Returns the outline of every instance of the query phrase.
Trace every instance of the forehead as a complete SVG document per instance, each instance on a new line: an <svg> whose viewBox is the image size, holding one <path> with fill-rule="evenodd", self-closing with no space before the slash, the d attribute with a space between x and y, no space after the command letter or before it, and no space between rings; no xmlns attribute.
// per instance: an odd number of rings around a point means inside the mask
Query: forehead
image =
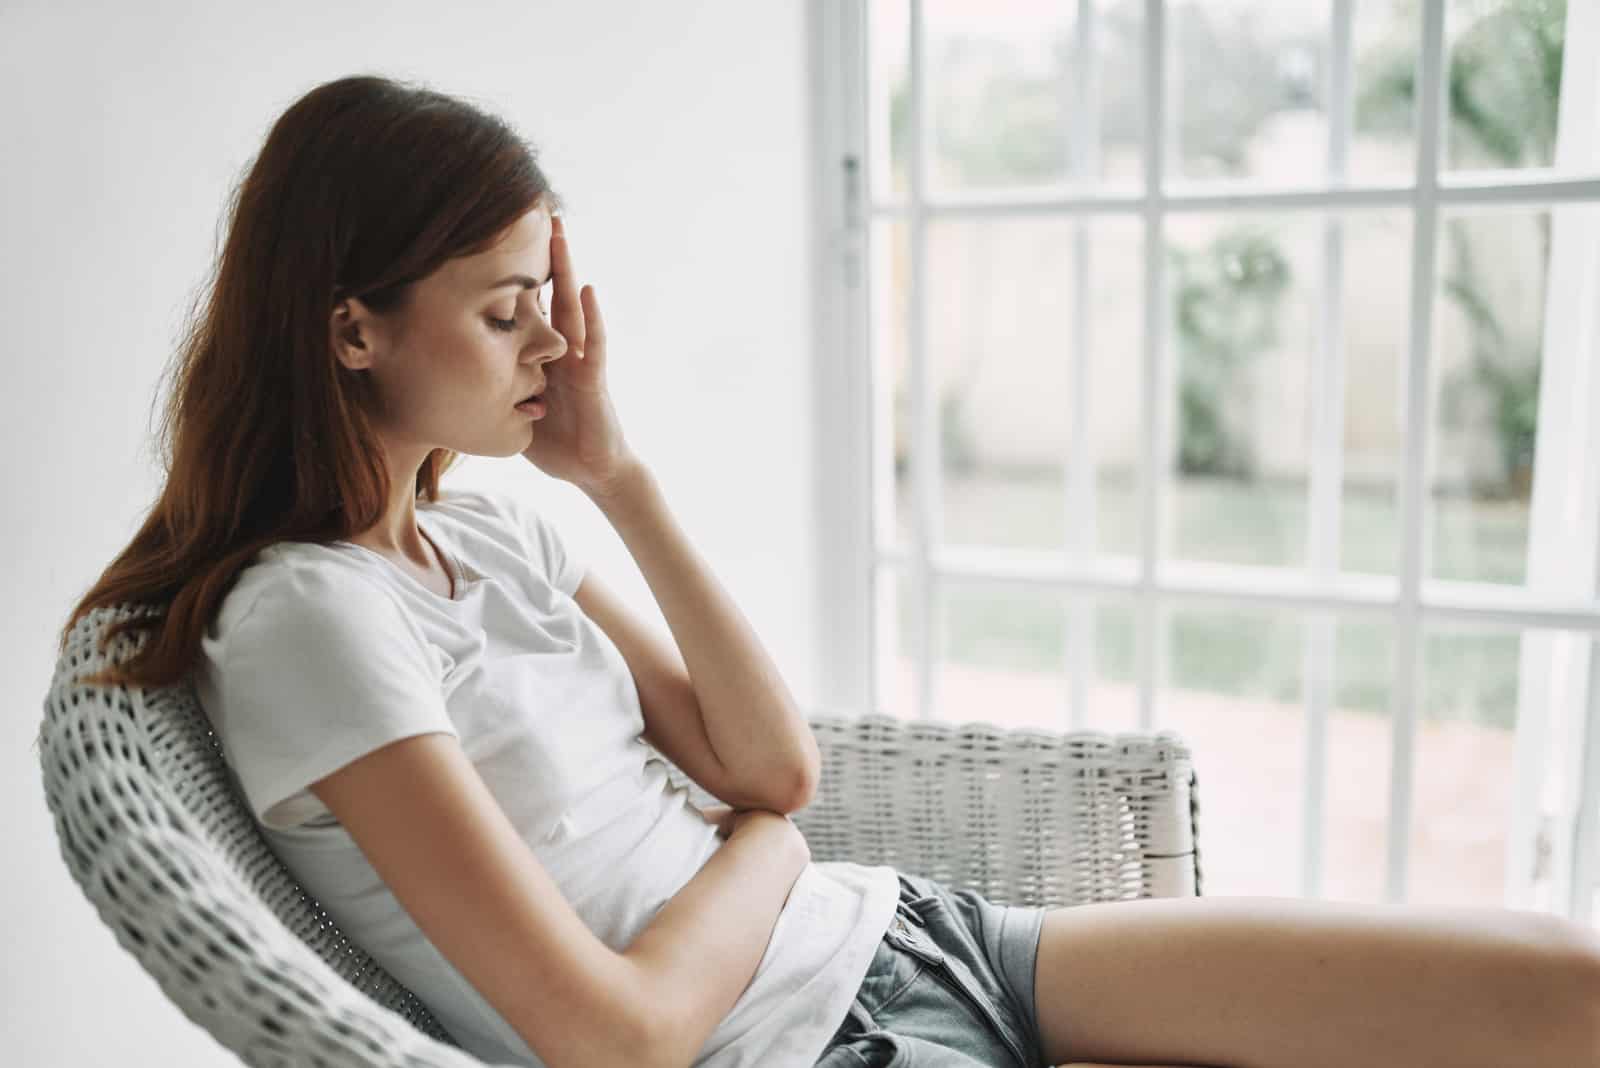
<svg viewBox="0 0 1600 1068"><path fill-rule="evenodd" d="M549 211L541 206L526 213L504 231L496 243L484 251L450 261L441 273L448 273L453 287L479 290L487 294L491 285L511 274L527 275L537 280L547 278L551 272L550 243L552 229ZM502 290L508 294L520 292L521 287L508 284Z"/></svg>

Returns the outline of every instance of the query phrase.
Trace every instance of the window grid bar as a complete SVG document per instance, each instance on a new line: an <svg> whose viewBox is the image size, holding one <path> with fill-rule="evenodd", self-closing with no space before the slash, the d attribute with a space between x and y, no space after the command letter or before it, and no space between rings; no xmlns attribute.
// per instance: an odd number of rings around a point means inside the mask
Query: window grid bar
<svg viewBox="0 0 1600 1068"><path fill-rule="evenodd" d="M1313 573L1324 579L1338 571L1341 548L1345 374L1343 331L1343 221L1331 213L1323 222L1322 344L1313 352L1313 379L1319 386L1307 394L1308 422L1313 434L1308 539L1308 564ZM1327 741L1336 659L1336 630L1333 618L1320 614L1311 617L1306 628L1303 654L1306 699L1305 772L1301 844L1301 894L1307 898L1321 897L1326 793ZM1331 42L1327 90L1329 184L1338 188L1346 179L1350 122L1351 0L1331 0Z"/></svg>
<svg viewBox="0 0 1600 1068"><path fill-rule="evenodd" d="M917 715L922 720L935 719L934 666L938 656L939 602L936 577L931 562L932 547L939 542L939 482L938 419L926 349L926 241L925 192L927 179L925 33L922 0L909 0L908 83L909 97L909 243L908 403L914 428L912 463L914 505L913 538L918 564L915 580L916 663L918 675Z"/></svg>
<svg viewBox="0 0 1600 1068"><path fill-rule="evenodd" d="M838 187L842 197L839 205L841 273L835 280L825 268L819 292L837 302L839 331L835 345L846 408L869 425L838 429L836 448L851 449L864 438L873 455L868 464L834 463L821 470L835 474L824 485L844 487L853 513L832 518L837 530L823 552L836 552L848 589L837 578L825 579L822 604L840 604L856 618L834 619L818 642L817 678L828 701L847 707L881 708L883 699L878 662L886 646L880 620L876 560L848 543L839 545L839 533L850 539L863 529L870 540L881 515L893 516L894 487L892 465L884 447L892 440L892 422L884 419L879 394L886 387L876 365L874 293L871 270L877 256L864 206L871 201L877 163L872 147L871 38L864 5L828 2L816 9L823 41L837 42L838 60L823 56L821 61L840 91L824 99L824 116L836 108L838 119L817 131L819 144L831 147L822 162L823 193ZM856 652L840 656L841 643L849 643Z"/></svg>
<svg viewBox="0 0 1600 1068"><path fill-rule="evenodd" d="M1139 724L1144 731L1155 728L1158 681L1164 674L1166 619L1160 609L1157 575L1164 544L1168 448L1164 415L1167 375L1164 227L1166 158L1168 153L1169 113L1166 90L1169 57L1164 0L1145 0L1144 123L1146 138L1143 163L1144 193L1142 203L1144 230L1143 295L1144 299L1143 376L1141 395L1141 475L1140 586L1137 652Z"/></svg>
<svg viewBox="0 0 1600 1068"><path fill-rule="evenodd" d="M1070 365L1069 369L1070 447L1066 493L1068 549L1076 561L1083 562L1091 558L1097 541L1097 501L1087 399L1090 386L1091 333L1089 328L1091 252L1087 220L1079 218L1073 228ZM1098 174L1099 108L1096 51L1095 0L1078 0L1074 44L1074 78L1075 96L1072 127L1071 176L1079 181L1093 181ZM1079 597L1066 606L1066 657L1069 667L1069 724L1076 730L1088 725L1089 689L1094 670L1094 604Z"/></svg>
<svg viewBox="0 0 1600 1068"><path fill-rule="evenodd" d="M1596 359L1600 348L1600 212L1579 213L1552 210L1551 278L1558 271L1575 282L1573 295L1563 298L1552 289L1547 295L1546 320L1555 315L1567 321L1567 333L1555 335L1557 347L1565 349L1570 378L1564 403L1568 445L1580 456L1594 456L1596 439L1590 414L1600 390ZM1557 877L1567 877L1564 903L1570 917L1593 924L1600 844L1600 651L1600 643L1592 635L1574 649L1574 660L1587 658L1586 687L1568 733L1577 751L1558 812ZM1559 103L1556 164L1591 166L1600 161L1600 11L1591 3L1569 6L1565 31L1567 46ZM1596 538L1600 472L1591 464L1587 471L1568 470L1568 517L1576 520L1568 531L1587 535L1588 568L1583 580L1590 589L1600 588L1600 538Z"/></svg>
<svg viewBox="0 0 1600 1068"><path fill-rule="evenodd" d="M1241 186L1231 182L1209 181L1202 183L1168 183L1161 197L1167 212L1219 212L1410 208L1419 199L1420 188L1407 184L1275 189L1261 186ZM1441 180L1433 186L1432 195L1439 204L1451 207L1490 206L1535 206L1600 199L1600 177L1517 172L1480 172ZM923 203L924 213L932 218L983 216L1085 214L1143 214L1148 208L1147 198L1138 191L1071 194L984 193L945 195ZM903 200L876 200L870 209L875 218L905 217L910 210Z"/></svg>
<svg viewBox="0 0 1600 1068"><path fill-rule="evenodd" d="M1590 458L1596 453L1592 414L1600 397L1595 371L1597 340L1596 298L1600 296L1600 214L1586 206L1564 205L1550 209L1535 453L1537 472L1531 494L1526 586L1550 592L1596 586L1600 481ZM1594 639L1589 635L1524 635L1519 665L1517 740L1513 796L1518 802L1506 845L1506 903L1521 908L1534 901L1565 909L1593 909L1573 834L1592 784L1584 779ZM1596 79L1596 51L1600 44L1600 8L1581 3L1568 9L1553 165L1572 171L1600 163L1600 79ZM1574 567L1574 553L1588 556Z"/></svg>
<svg viewBox="0 0 1600 1068"><path fill-rule="evenodd" d="M878 248L878 230L870 213L864 227L873 273L867 274L867 305L871 314L871 331L864 360L860 364L873 378L873 419L881 425L874 441L881 452L867 463L875 475L873 539L897 529L899 488L894 465L894 370L877 345L880 335L879 323L893 322L893 300L875 290L878 264L892 261L893 248ZM868 666L873 679L870 712L886 712L889 699L887 682L889 650L898 658L904 636L899 632L897 606L904 593L896 572L882 568L875 552L867 581L873 596L871 626L867 628L875 641ZM871 132L866 137L862 178L869 204L875 189L893 187L893 162L890 124L878 101L868 99L870 76L859 81L863 94L855 109L869 117L862 127ZM868 5L837 0L846 10L854 12L863 40L857 52L863 65L871 63L875 48L871 21L867 17ZM820 622L837 658L848 658L854 654L839 645L838 632L827 626L825 618ZM875 145L885 146L883 161L872 149ZM886 178L879 180L880 165Z"/></svg>
<svg viewBox="0 0 1600 1068"><path fill-rule="evenodd" d="M1430 514L1427 500L1429 471L1428 445L1431 428L1430 369L1436 264L1437 196L1440 142L1444 119L1443 108L1445 10L1443 0L1425 0L1418 66L1418 141L1411 291L1412 316L1406 378L1407 415L1400 499L1402 539L1392 723L1391 785L1388 830L1387 899L1394 904L1406 900L1421 656L1421 590L1427 557L1426 532Z"/></svg>
<svg viewBox="0 0 1600 1068"><path fill-rule="evenodd" d="M1237 192L1162 184L1168 115L1164 99L1149 92L1165 84L1161 60L1146 56L1147 121L1146 195L1100 195L1005 203L989 197L927 199L921 186L925 170L920 0L909 0L912 11L912 204L876 203L868 210L871 218L909 216L912 222L911 361L918 387L910 396L919 441L937 448L937 412L927 401L927 370L918 366L924 326L923 229L930 217L1041 212L1137 213L1146 221L1147 251L1158 249L1164 211L1351 209L1403 206L1415 208L1412 289L1413 318L1407 363L1407 435L1400 502L1404 527L1398 600L1359 600L1342 594L1310 595L1177 585L1162 575L1159 556L1164 546L1158 521L1164 520L1166 465L1147 461L1167 452L1156 369L1165 369L1165 341L1160 336L1164 303L1149 298L1165 287L1161 270L1147 267L1144 408L1144 518L1139 575L1132 583L1070 579L1064 584L1082 590L1136 590L1147 620L1170 599L1208 597L1331 611L1374 610L1398 621L1401 652L1396 665L1394 780L1391 789L1388 897L1398 901L1405 895L1421 623L1428 617L1595 631L1600 628L1600 608L1575 602L1565 606L1514 595L1483 600L1428 593L1426 573L1428 509L1425 491L1429 468L1430 394L1428 383L1440 206L1553 204L1600 199L1600 179L1516 174L1517 180L1498 184L1486 173L1441 180L1439 163L1445 65L1443 0L1427 0L1423 10L1416 186ZM921 715L931 714L933 587L942 573L960 573L935 559L938 476L934 453L925 447L912 466L918 503L917 544L922 589ZM1600 735L1600 684L1590 680L1590 756L1579 823L1592 829ZM1153 718L1155 676L1162 664L1141 633L1141 719L1148 728ZM1167 34L1160 0L1145 0L1150 20L1145 46L1157 57L1165 56ZM868 552L874 568L903 566L904 559L893 552ZM1594 843L1584 843L1581 871L1592 878L1596 865ZM877 664L868 664L877 700ZM1589 888L1581 879L1571 887L1575 896Z"/></svg>
<svg viewBox="0 0 1600 1068"><path fill-rule="evenodd" d="M1582 751L1576 782L1576 804L1571 826L1572 837L1567 847L1571 862L1567 915L1581 923L1594 924L1595 897L1600 891L1600 640L1591 634L1587 647L1588 667L1582 731L1578 736ZM1600 541L1596 542L1593 575L1600 578ZM1589 27L1600 26L1600 17L1592 11L1586 13ZM1592 338L1595 332L1592 309L1588 325ZM1600 281L1600 272L1590 272L1590 283ZM1593 296L1600 297L1600 286L1596 286ZM1581 24L1569 22L1569 31Z"/></svg>
<svg viewBox="0 0 1600 1068"><path fill-rule="evenodd" d="M1571 851L1573 874L1570 885L1567 915L1582 924L1594 923L1594 901L1600 858L1600 815L1597 810L1600 800L1596 785L1600 777L1600 644L1591 640L1588 651L1588 686L1582 740L1583 751L1578 780L1578 803L1572 829Z"/></svg>
<svg viewBox="0 0 1600 1068"><path fill-rule="evenodd" d="M1224 604L1257 606L1289 612L1376 615L1393 621L1402 609L1396 579L1381 575L1342 574L1325 583L1312 581L1307 573L1284 576L1264 568L1168 560L1158 573L1155 589L1159 599L1199 599ZM1048 554L1009 554L969 548L943 548L934 552L931 565L937 576L1032 588L1136 598L1144 588L1138 559L1130 557L1099 557L1094 564L1077 567L1040 560ZM1429 620L1466 622L1489 626L1600 632L1600 601L1578 599L1559 601L1526 593L1518 588L1439 580L1426 581L1417 609ZM880 565L897 568L911 567L913 556L887 546L877 551Z"/></svg>
<svg viewBox="0 0 1600 1068"><path fill-rule="evenodd" d="M866 267L871 245L867 238L866 205L871 163L867 133L867 37L862 6L822 3L813 7L808 25L830 84L839 86L837 93L822 95L814 112L813 133L819 146L817 209L826 223L826 255L818 258L819 331L844 395L838 404L852 425L835 425L818 447L827 451L817 473L830 472L829 480L819 484L819 505L841 509L815 531L822 560L837 560L837 568L818 570L818 603L838 606L833 626L822 629L814 646L814 671L823 707L877 707L877 615L874 611L874 556L869 549L881 485L875 465L853 462L863 447L877 456L883 424L874 408L876 377L872 370L872 335ZM859 654L839 658L834 643L850 643ZM825 487L835 492L831 503Z"/></svg>
<svg viewBox="0 0 1600 1068"><path fill-rule="evenodd" d="M1088 423L1087 396L1090 387L1088 368L1092 341L1089 330L1090 300L1089 284L1090 256L1088 225L1080 219L1073 228L1070 365L1070 451L1066 493L1068 552L1075 561L1086 562L1094 555L1097 507ZM1079 598L1066 607L1068 617L1066 626L1067 658L1069 665L1069 721L1074 728L1084 728L1088 722L1089 683L1094 669L1093 605Z"/></svg>

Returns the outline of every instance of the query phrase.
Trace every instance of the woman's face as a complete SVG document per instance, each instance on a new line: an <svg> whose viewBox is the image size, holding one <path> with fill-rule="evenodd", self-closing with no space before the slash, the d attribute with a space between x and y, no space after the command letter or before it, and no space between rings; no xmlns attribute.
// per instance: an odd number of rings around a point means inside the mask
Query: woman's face
<svg viewBox="0 0 1600 1068"><path fill-rule="evenodd" d="M566 354L567 342L549 322L551 219L542 205L525 214L486 252L451 260L413 286L409 304L389 315L377 316L354 299L335 309L335 337L347 337L352 319L358 321L378 399L380 427L396 446L426 451L438 446L473 455L510 456L525 450L538 421L513 406L544 386L545 364ZM341 360L353 367L350 350L341 345Z"/></svg>

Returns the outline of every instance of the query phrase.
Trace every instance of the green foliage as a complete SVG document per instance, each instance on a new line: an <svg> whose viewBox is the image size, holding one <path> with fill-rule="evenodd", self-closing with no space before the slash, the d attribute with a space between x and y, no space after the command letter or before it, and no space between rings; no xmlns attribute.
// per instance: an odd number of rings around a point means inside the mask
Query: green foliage
<svg viewBox="0 0 1600 1068"><path fill-rule="evenodd" d="M1456 224L1447 230L1453 263L1441 287L1463 313L1469 325L1469 363L1443 383L1441 391L1442 416L1447 423L1460 424L1466 422L1468 406L1475 401L1484 402L1499 452L1503 483L1482 489L1521 496L1528 491L1535 451L1540 374L1539 334L1521 338L1506 331L1484 295L1472 244L1465 229Z"/></svg>
<svg viewBox="0 0 1600 1068"><path fill-rule="evenodd" d="M1455 165L1504 167L1543 166L1552 162L1556 135L1566 16L1566 0L1509 0L1461 29L1455 37L1447 78L1450 159ZM1536 434L1540 363L1537 343L1520 342L1501 322L1489 297L1466 232L1453 227L1450 234L1452 262L1442 288L1470 325L1470 361L1442 384L1446 418L1460 419L1472 400L1482 400L1495 435L1505 477L1497 492L1523 494L1530 475ZM1358 121L1376 130L1407 127L1416 104L1414 50L1396 43L1375 52L1367 61L1366 88L1356 102ZM1548 251L1548 217L1540 217L1543 250ZM1406 4L1401 18L1416 18L1413 6Z"/></svg>
<svg viewBox="0 0 1600 1068"><path fill-rule="evenodd" d="M1266 234L1233 233L1202 253L1175 256L1178 331L1184 348L1179 385L1179 469L1192 474L1248 475L1254 463L1238 412L1248 408L1245 369L1274 340L1279 301L1287 280L1288 264ZM944 42L930 64L930 147L959 184L976 187L1057 180L1067 172L1067 124L1062 121L1063 72L1070 72L1071 36L1055 38L1055 73L1030 75L1007 43L961 36ZM1566 0L1508 0L1456 27L1447 74L1449 159L1456 165L1528 166L1549 163L1554 147L1566 17ZM1279 75L1279 54L1286 43L1319 55L1312 42L1263 41L1255 23L1194 5L1182 7L1172 24L1181 61L1175 70L1184 152L1229 173L1266 116L1283 107L1309 104L1320 79L1296 85ZM1498 319L1478 276L1458 265L1443 287L1472 325L1472 360L1444 386L1458 408L1469 393L1480 396L1496 433L1509 488L1514 488L1532 453L1539 374L1537 352L1516 348ZM1359 58L1357 125L1371 131L1411 129L1416 103L1416 52L1417 0L1394 0L1387 42ZM1138 71L1143 49L1141 0L1109 3L1102 18L1101 124L1106 143L1133 144L1143 136ZM940 397L946 461L959 468L975 459L958 394ZM903 82L889 100L893 158L906 159L909 107ZM979 85L977 97L960 95L959 86Z"/></svg>
<svg viewBox="0 0 1600 1068"><path fill-rule="evenodd" d="M1562 66L1566 12L1566 0L1507 0L1455 32L1447 76L1450 160L1456 165L1513 167L1546 165L1552 160ZM1416 57L1413 37L1397 33L1361 60L1363 90L1355 102L1358 125L1375 130L1409 130L1416 104ZM1394 5L1391 22L1416 25L1415 0Z"/></svg>
<svg viewBox="0 0 1600 1068"><path fill-rule="evenodd" d="M1179 339L1179 469L1185 473L1248 477L1256 466L1247 425L1241 425L1253 406L1247 372L1257 356L1277 341L1281 299L1291 280L1290 264L1268 232L1243 223L1224 231L1200 251L1169 250L1174 281L1175 323Z"/></svg>

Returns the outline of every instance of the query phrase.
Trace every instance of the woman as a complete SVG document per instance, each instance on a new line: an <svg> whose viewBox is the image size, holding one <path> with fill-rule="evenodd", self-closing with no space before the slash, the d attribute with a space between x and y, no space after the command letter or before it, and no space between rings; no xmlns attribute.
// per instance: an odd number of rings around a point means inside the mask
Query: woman
<svg viewBox="0 0 1600 1068"><path fill-rule="evenodd" d="M148 521L72 614L128 599L165 605L140 656L102 679L152 687L192 675L246 799L273 848L346 933L425 1000L462 1045L489 1063L568 1065L1049 1065L1075 1063L1301 1068L1600 1065L1600 953L1588 931L1556 917L1505 910L1369 906L1277 899L1141 900L1050 910L1002 906L887 867L815 862L789 814L807 803L819 772L816 742L759 641L677 526L644 459L628 445L608 395L605 329L593 286L579 286L559 206L530 149L499 120L444 94L364 75L315 87L279 118L238 192L209 301L187 339L166 419L168 481ZM588 494L632 552L670 625L672 642L641 623L538 512L506 494L440 491L439 480L459 453L521 457ZM698 813L668 782L648 742L729 805Z"/></svg>

